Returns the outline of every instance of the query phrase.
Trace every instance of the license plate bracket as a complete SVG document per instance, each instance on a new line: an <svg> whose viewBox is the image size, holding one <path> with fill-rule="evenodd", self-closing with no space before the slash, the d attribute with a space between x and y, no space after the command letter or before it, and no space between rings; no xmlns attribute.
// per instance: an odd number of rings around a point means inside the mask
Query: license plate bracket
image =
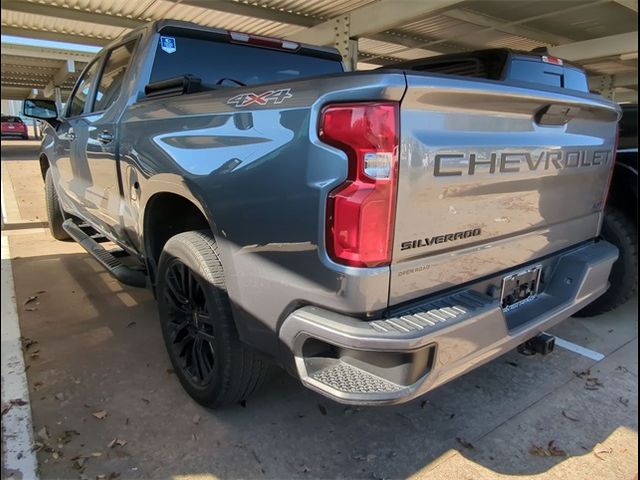
<svg viewBox="0 0 640 480"><path fill-rule="evenodd" d="M542 267L540 265L536 265L504 277L502 281L501 304L502 309L506 312L532 300L537 296L538 292Z"/></svg>

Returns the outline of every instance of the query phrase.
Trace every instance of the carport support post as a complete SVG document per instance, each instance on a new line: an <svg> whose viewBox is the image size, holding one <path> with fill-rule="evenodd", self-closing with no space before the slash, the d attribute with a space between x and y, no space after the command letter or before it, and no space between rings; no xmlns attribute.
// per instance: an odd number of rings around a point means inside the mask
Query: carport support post
<svg viewBox="0 0 640 480"><path fill-rule="evenodd" d="M333 19L334 25L334 43L333 45L341 54L343 62L347 71L353 71L357 69L358 55L358 41L355 39L351 39L350 30L350 15L343 15Z"/></svg>
<svg viewBox="0 0 640 480"><path fill-rule="evenodd" d="M602 75L599 79L599 84L597 88L601 95L611 100L614 100L615 93L615 89L614 85L613 76L609 75Z"/></svg>
<svg viewBox="0 0 640 480"><path fill-rule="evenodd" d="M58 112L61 112L62 108L61 89L58 85L54 89L54 96L55 100L56 108Z"/></svg>

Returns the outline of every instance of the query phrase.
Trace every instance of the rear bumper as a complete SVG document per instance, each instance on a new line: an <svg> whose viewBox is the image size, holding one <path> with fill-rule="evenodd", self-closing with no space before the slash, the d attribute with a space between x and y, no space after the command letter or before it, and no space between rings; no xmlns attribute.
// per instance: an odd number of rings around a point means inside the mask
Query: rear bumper
<svg viewBox="0 0 640 480"><path fill-rule="evenodd" d="M297 373L305 386L341 403L360 404L390 404L408 401L473 369L508 351L573 314L605 292L611 267L618 255L617 248L606 242L600 241L568 251L546 260L543 269L544 280L541 291L536 298L506 313L500 308L499 300L477 290L471 285L443 296L432 296L389 318L368 322L315 307L304 307L295 311L284 320L279 334L281 342L293 353Z"/></svg>

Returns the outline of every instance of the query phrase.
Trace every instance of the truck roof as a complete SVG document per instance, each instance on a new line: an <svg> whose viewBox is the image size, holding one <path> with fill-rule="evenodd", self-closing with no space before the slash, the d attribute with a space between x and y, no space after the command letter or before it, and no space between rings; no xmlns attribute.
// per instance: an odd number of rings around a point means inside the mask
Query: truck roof
<svg viewBox="0 0 640 480"><path fill-rule="evenodd" d="M236 31L204 26L192 22L168 19L162 19L153 21L136 29L129 32L123 36L116 39L109 43L105 48L109 48L113 45L121 43L125 39L137 35L140 31L148 29L155 33L159 33L174 30L180 30L220 37L221 40L230 41L230 37L231 33ZM342 57L336 48L313 45L299 42L292 42L300 46L294 53L298 53L332 59L338 61L342 61ZM265 39L278 39L280 38L248 34L250 37Z"/></svg>

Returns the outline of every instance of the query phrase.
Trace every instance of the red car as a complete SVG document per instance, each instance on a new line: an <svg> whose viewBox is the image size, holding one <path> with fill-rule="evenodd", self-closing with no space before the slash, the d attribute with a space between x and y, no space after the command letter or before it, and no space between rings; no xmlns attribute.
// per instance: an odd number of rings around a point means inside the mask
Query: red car
<svg viewBox="0 0 640 480"><path fill-rule="evenodd" d="M29 138L28 133L27 126L20 117L12 116L4 116L4 114L1 118L1 137L18 137L26 140Z"/></svg>

